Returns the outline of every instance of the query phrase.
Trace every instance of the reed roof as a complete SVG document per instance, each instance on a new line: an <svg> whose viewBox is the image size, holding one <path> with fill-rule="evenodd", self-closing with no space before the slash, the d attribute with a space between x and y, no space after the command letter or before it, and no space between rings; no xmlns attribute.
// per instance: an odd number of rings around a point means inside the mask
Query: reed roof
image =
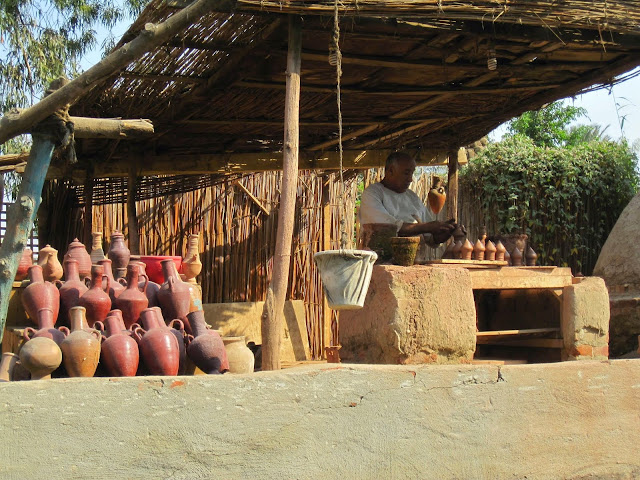
<svg viewBox="0 0 640 480"><path fill-rule="evenodd" d="M339 2L342 67L341 89L345 156L356 167L363 151L384 152L400 148L422 150L425 161L436 151L447 152L475 141L503 122L527 110L539 108L546 103L618 81L640 63L640 5L635 1L553 1L517 0L472 1L426 0L403 1L343 0ZM96 177L126 175L135 160L140 174L224 173L272 169L282 148L287 44L287 13L303 16L300 123L301 168L334 168L337 142L336 68L328 63L328 48L333 31L334 1L220 0L217 10L195 21L189 28L104 81L73 106L72 115L96 117L148 118L154 122L155 135L138 143L100 139L78 140L79 169L91 163ZM179 0L152 0L119 42L119 46L129 41L147 24L161 22L189 3ZM495 54L498 69L489 71L487 62Z"/></svg>

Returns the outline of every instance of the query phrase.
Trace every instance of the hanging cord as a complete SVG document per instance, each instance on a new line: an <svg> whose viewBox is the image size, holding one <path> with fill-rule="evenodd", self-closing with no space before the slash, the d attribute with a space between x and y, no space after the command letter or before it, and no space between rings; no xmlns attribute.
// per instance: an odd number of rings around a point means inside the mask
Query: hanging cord
<svg viewBox="0 0 640 480"><path fill-rule="evenodd" d="M340 186L339 206L340 216L340 249L345 251L347 244L347 240L345 206L345 187L343 175L343 154L342 133L343 129L341 107L341 74L342 76L341 62L342 56L339 45L340 36L339 17L339 0L334 0L334 27L331 42L329 49L329 63L336 66L336 91L337 95L338 127L339 164Z"/></svg>

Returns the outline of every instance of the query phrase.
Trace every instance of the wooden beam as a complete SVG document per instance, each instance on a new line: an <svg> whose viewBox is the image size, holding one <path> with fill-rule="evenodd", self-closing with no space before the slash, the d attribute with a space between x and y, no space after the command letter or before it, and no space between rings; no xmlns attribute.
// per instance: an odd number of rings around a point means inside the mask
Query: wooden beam
<svg viewBox="0 0 640 480"><path fill-rule="evenodd" d="M187 155L167 154L146 157L147 161L137 166L139 176L170 174L196 175L200 174L205 175L216 174L223 175L247 172L278 171L283 169L283 156L279 152L268 153ZM343 164L345 169L363 169L384 167L386 158L394 150L344 150ZM337 152L318 152L300 151L299 168L303 170L339 170L339 157ZM129 175L129 166L131 162L128 158L117 163L112 162L95 164L94 171L95 178L118 177L125 177ZM445 151L431 150L410 150L419 166L445 165L447 160ZM65 173L61 168L51 166L47 178L63 178ZM75 167L74 172L81 172L80 167Z"/></svg>
<svg viewBox="0 0 640 480"><path fill-rule="evenodd" d="M457 223L458 217L458 199L459 195L458 180L458 150L452 150L449 154L448 170L447 199L447 219L454 219Z"/></svg>
<svg viewBox="0 0 640 480"><path fill-rule="evenodd" d="M83 243L86 245L92 245L92 215L93 201L94 179L90 169L88 169L84 185L84 214Z"/></svg>
<svg viewBox="0 0 640 480"><path fill-rule="evenodd" d="M225 0L196 0L191 5L170 17L162 23L157 25L150 23L146 24L144 29L135 39L119 48L95 65L61 88L44 98L39 102L16 116L11 117L3 116L0 120L0 145L15 136L31 129L36 124L67 104L72 104L79 98L93 88L100 82L128 65L150 50L171 38L177 33L194 22L203 15L215 10L220 3L229 3Z"/></svg>
<svg viewBox="0 0 640 480"><path fill-rule="evenodd" d="M331 241L332 219L332 211L330 203L330 177L327 175L322 183L322 237L321 250L323 251L332 249ZM332 311L329 306L327 296L322 288L322 297L323 301L322 308L322 338L321 353L326 359L326 352L325 347L332 346Z"/></svg>
<svg viewBox="0 0 640 480"><path fill-rule="evenodd" d="M122 71L119 75L124 78L170 82L194 84L207 84L207 78L176 75L166 75L145 73L141 73L130 71Z"/></svg>
<svg viewBox="0 0 640 480"><path fill-rule="evenodd" d="M138 223L136 205L136 194L138 182L138 176L135 165L131 165L129 172L127 186L127 199L126 203L128 226L128 240L130 252L135 255L140 255L140 241Z"/></svg>
<svg viewBox="0 0 640 480"><path fill-rule="evenodd" d="M262 318L262 370L277 370L281 369L280 358L280 348L282 333L283 310L288 284L292 241L295 216L296 193L298 180L299 120L301 49L302 19L297 16L289 16L289 53L287 59L287 89L285 97L285 113L283 171L275 249L272 273Z"/></svg>
<svg viewBox="0 0 640 480"><path fill-rule="evenodd" d="M397 124L413 124L436 120L450 119L451 115L437 112L431 113L430 112L420 118L415 118L393 119L388 118L372 119L343 119L343 125L347 125L356 126L360 125ZM284 120L279 120L252 118L250 119L232 119L226 120L218 119L214 120L206 119L194 119L186 120L180 123L187 125L202 125L206 126L213 125L266 125L283 126ZM321 126L334 127L338 124L337 119L320 121L312 120L299 121L300 126ZM457 119L465 119L488 115L490 114L483 113L476 115L456 116Z"/></svg>

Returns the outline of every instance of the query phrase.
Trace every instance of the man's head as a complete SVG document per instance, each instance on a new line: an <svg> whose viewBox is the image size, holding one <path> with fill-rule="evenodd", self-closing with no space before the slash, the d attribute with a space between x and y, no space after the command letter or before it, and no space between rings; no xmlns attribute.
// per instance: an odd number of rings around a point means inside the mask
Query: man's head
<svg viewBox="0 0 640 480"><path fill-rule="evenodd" d="M387 158L385 166L385 176L382 182L384 186L398 193L403 193L408 189L412 181L416 167L416 163L410 155L404 152L394 152Z"/></svg>

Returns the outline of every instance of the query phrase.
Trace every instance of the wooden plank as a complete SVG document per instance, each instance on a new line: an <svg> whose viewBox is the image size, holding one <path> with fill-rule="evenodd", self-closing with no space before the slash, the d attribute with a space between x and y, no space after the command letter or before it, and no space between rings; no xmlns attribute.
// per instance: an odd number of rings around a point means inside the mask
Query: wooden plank
<svg viewBox="0 0 640 480"><path fill-rule="evenodd" d="M550 348L554 348L559 349L563 348L563 339L549 338L536 338L520 339L506 338L478 337L476 343L478 344L489 345L495 345L519 347Z"/></svg>
<svg viewBox="0 0 640 480"><path fill-rule="evenodd" d="M449 152L447 194L447 215L448 219L454 219L457 223L458 213L458 198L459 194L458 181L458 150Z"/></svg>
<svg viewBox="0 0 640 480"><path fill-rule="evenodd" d="M563 288L572 284L572 278L571 269L567 267L503 267L498 269L477 269L469 270L472 281L472 287L474 290L487 289L528 289L537 288L548 289Z"/></svg>
<svg viewBox="0 0 640 480"><path fill-rule="evenodd" d="M508 266L508 261L486 260L474 260L452 259L436 259L434 260L430 260L425 263L427 265L435 265L439 264L441 265L448 264L465 267L470 266Z"/></svg>
<svg viewBox="0 0 640 480"><path fill-rule="evenodd" d="M547 327L549 328L518 329L510 330L480 331L476 333L476 338L503 337L509 337L526 335L541 334L560 333L560 328Z"/></svg>

